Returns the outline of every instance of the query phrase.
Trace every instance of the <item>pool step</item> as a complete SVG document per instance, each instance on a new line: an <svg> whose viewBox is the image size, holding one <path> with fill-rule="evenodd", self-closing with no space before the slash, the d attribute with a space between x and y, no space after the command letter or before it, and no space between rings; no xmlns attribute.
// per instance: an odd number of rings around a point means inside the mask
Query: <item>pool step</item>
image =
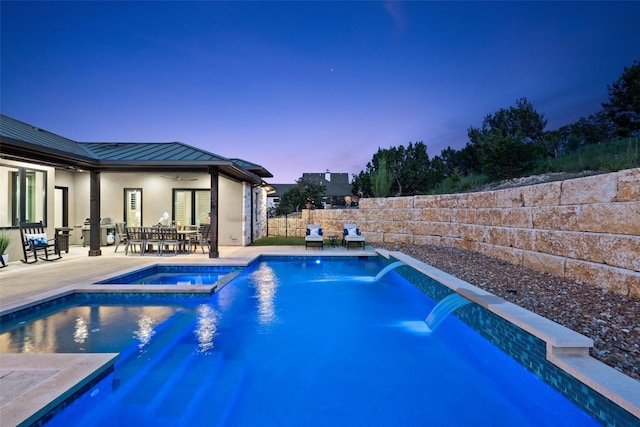
<svg viewBox="0 0 640 427"><path fill-rule="evenodd" d="M171 377L153 381L159 384L155 393L150 389L147 393L149 397L144 409L157 415L168 413L175 418L181 416L187 406L209 378L215 377L222 364L222 357L219 353L201 354L196 353L194 343L189 344L179 344L190 352L184 358L182 363L168 363L172 366L176 366Z"/></svg>
<svg viewBox="0 0 640 427"><path fill-rule="evenodd" d="M102 404L87 412L79 425L89 425L97 427L119 425L112 415L116 410L119 415L118 421L125 422L129 425L148 425L152 420L148 417L148 413L139 404L132 404L127 400L133 397L135 401L140 388L144 388L147 381L161 371L160 364L181 340L193 333L194 321L193 317L187 314L180 313L171 317L156 329L156 334L142 352L138 349L132 351L128 349L123 360L119 360L115 369L112 391L110 395ZM129 378L123 382L121 378Z"/></svg>
<svg viewBox="0 0 640 427"><path fill-rule="evenodd" d="M170 350L163 358L163 363L152 370L144 374L142 381L138 381L137 386L128 391L124 400L128 406L139 406L141 411L151 411L152 402L159 394L168 393L164 390L171 390L172 384L179 382L181 377L186 373L195 346L191 343L179 342L172 346Z"/></svg>
<svg viewBox="0 0 640 427"><path fill-rule="evenodd" d="M124 387L134 388L137 382L141 381L149 371L154 371L165 355L170 352L174 345L178 342L185 336L193 331L193 327L195 320L189 314L179 313L180 314L170 318L168 322L163 322L162 328L156 329L155 336L151 338L150 342L142 349L135 351L124 360L119 360L115 367L114 390Z"/></svg>
<svg viewBox="0 0 640 427"><path fill-rule="evenodd" d="M191 398L182 415L175 425L186 427L199 425L216 426L225 426L233 411L247 374L247 368L245 362L234 360L224 360L221 367L213 378L202 378L201 386ZM202 412L202 408L207 408L206 412Z"/></svg>

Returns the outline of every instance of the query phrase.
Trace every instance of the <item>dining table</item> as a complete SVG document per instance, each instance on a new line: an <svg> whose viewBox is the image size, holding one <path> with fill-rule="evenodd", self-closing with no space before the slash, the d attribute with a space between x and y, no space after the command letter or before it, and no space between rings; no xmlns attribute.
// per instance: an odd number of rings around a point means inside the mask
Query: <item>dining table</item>
<svg viewBox="0 0 640 427"><path fill-rule="evenodd" d="M188 247L187 252L192 252L192 243L198 239L199 230L195 229L179 229L177 231L178 235L185 243Z"/></svg>

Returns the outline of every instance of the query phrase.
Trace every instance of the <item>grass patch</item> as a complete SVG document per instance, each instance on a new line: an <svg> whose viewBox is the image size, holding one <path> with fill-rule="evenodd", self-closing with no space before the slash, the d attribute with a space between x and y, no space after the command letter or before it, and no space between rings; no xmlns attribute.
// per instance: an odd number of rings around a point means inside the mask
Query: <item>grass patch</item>
<svg viewBox="0 0 640 427"><path fill-rule="evenodd" d="M460 193L475 190L492 181L490 179L487 175L481 174L471 173L467 175L461 176L456 173L437 184L435 188L431 190L428 194L434 195L437 194L445 194Z"/></svg>
<svg viewBox="0 0 640 427"><path fill-rule="evenodd" d="M273 236L268 236L259 239L253 242L250 246L305 246L305 239L302 237L295 237Z"/></svg>
<svg viewBox="0 0 640 427"><path fill-rule="evenodd" d="M628 169L640 167L640 138L635 137L601 144L588 145L553 159L548 158L540 161L533 173L537 174L549 172L566 172L575 173L588 170L603 173L615 172L624 169Z"/></svg>

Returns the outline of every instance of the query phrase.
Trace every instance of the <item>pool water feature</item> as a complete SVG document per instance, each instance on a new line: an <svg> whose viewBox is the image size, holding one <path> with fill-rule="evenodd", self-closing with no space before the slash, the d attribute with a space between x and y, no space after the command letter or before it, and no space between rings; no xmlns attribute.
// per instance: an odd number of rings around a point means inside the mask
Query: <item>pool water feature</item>
<svg viewBox="0 0 640 427"><path fill-rule="evenodd" d="M97 284L136 284L159 285L211 285L231 273L237 272L243 268L234 266L198 266L194 265L190 266L178 265L155 265L97 282Z"/></svg>
<svg viewBox="0 0 640 427"><path fill-rule="evenodd" d="M96 426L125 425L203 425L254 426L261 425L365 425L369 426L410 425L544 426L569 425L591 426L600 424L451 314L430 337L413 334L401 326L405 321L422 320L437 304L400 275L389 273L376 282L364 282L358 278L376 276L383 266L377 259L265 259L253 264L210 298L180 300L181 309L168 313L154 323L154 332L142 348L139 341L123 343L123 336L131 337L133 331L116 328L109 339L124 344L114 373L48 422L53 426L90 425ZM107 329L98 322L91 327Z"/></svg>

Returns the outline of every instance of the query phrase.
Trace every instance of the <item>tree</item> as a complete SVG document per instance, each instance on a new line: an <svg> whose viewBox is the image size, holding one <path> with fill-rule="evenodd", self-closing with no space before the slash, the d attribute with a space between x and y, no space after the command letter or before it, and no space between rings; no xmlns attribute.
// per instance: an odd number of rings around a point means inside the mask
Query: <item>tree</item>
<svg viewBox="0 0 640 427"><path fill-rule="evenodd" d="M296 186L290 189L282 195L276 209L277 213L280 215L296 212L303 208L307 203L311 203L315 208L322 208L322 199L326 190L325 186L321 184L317 184L305 179L301 178L296 181Z"/></svg>
<svg viewBox="0 0 640 427"><path fill-rule="evenodd" d="M602 104L605 112L616 125L618 136L622 138L637 135L640 131L640 62L634 60L633 64L629 67L625 66L622 75L613 83L607 86L609 93L609 102Z"/></svg>
<svg viewBox="0 0 640 427"><path fill-rule="evenodd" d="M373 193L374 197L387 197L389 193L392 183L392 175L390 170L387 164L386 157L383 155L379 162L378 168L370 173L372 188Z"/></svg>
<svg viewBox="0 0 640 427"><path fill-rule="evenodd" d="M512 178L523 172L532 166L536 160L542 157L547 150L544 138L544 128L547 122L542 114L537 112L526 98L522 98L516 101L516 105L506 109L501 109L495 113L486 116L480 129L471 127L467 132L471 143L466 147L479 162L479 171L495 178Z"/></svg>
<svg viewBox="0 0 640 427"><path fill-rule="evenodd" d="M503 179L503 178L510 179L521 175L525 172L533 168L537 159L541 157L543 146L538 144L528 143L522 134L510 135L506 135L497 129L493 129L484 136L485 143L485 147L482 160L484 172L492 178Z"/></svg>
<svg viewBox="0 0 640 427"><path fill-rule="evenodd" d="M438 173L432 170L426 146L423 142L408 143L406 148L402 145L385 149L379 148L377 153L373 155L372 161L368 163L366 171L361 171L352 184L352 192L363 197L379 197L423 194L438 182Z"/></svg>
<svg viewBox="0 0 640 427"><path fill-rule="evenodd" d="M371 181L371 174L364 171L360 171L358 175L353 175L352 186L352 194L359 197L373 197L373 193ZM370 163L367 164L367 169L369 169Z"/></svg>

